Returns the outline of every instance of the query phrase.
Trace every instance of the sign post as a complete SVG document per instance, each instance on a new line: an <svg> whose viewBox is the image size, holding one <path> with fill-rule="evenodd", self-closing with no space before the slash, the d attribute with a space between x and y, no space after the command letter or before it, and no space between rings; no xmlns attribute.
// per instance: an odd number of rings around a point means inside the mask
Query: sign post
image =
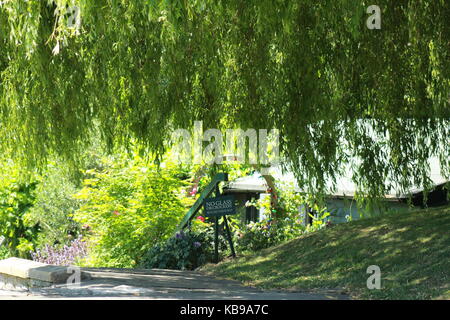
<svg viewBox="0 0 450 320"><path fill-rule="evenodd" d="M215 254L215 263L218 263L219 261L219 225L218 220L219 222L219 218L217 215L215 218Z"/></svg>
<svg viewBox="0 0 450 320"><path fill-rule="evenodd" d="M223 216L224 221L227 234L228 238L228 240L232 254L233 257L237 257L236 256L233 243L231 234L229 225L226 216Z"/></svg>
<svg viewBox="0 0 450 320"><path fill-rule="evenodd" d="M234 196L230 195L226 196L219 196L212 198L205 199L204 205L205 211L205 217L215 217L215 259L218 263L218 232L219 234L218 225L219 217L223 216L226 231L228 240L233 257L236 256L233 244L229 225L227 220L226 215L231 215L236 214L235 201ZM216 190L216 194L219 194L218 190Z"/></svg>

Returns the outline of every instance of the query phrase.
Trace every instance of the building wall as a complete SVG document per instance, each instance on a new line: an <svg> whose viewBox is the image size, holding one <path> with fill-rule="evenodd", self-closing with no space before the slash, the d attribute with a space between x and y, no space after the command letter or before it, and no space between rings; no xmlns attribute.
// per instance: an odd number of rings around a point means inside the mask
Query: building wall
<svg viewBox="0 0 450 320"><path fill-rule="evenodd" d="M388 211L399 211L408 209L407 204L395 201L387 201L383 203L382 208L378 208L371 212L365 210L357 207L356 202L350 198L330 198L326 201L327 209L331 214L328 219L334 224L347 222L346 216L350 216L353 221L361 218L361 216L366 217L375 216ZM253 198L256 199L262 199L266 197L270 197L271 194L250 192L244 192L240 193L232 193L237 201L237 216L242 223L248 223L251 221L258 222L270 216L270 213L262 209L259 210L253 207L246 207L245 203ZM299 208L299 216L301 220L306 225L312 222L310 217L307 214L307 209L302 204Z"/></svg>
<svg viewBox="0 0 450 320"><path fill-rule="evenodd" d="M370 212L360 208L358 208L355 201L351 199L342 199L339 198L335 199L327 199L327 207L330 213L330 218L329 218L332 223L338 223L347 222L346 216L351 217L352 220L358 220L361 216L366 217L379 215L387 211L402 211L408 208L407 204L395 201L389 201L383 202L381 207L377 208Z"/></svg>

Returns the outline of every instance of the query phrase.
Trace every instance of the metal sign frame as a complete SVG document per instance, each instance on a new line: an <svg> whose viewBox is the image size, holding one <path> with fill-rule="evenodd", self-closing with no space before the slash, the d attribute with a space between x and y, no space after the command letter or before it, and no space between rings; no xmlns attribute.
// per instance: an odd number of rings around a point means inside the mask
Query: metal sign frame
<svg viewBox="0 0 450 320"><path fill-rule="evenodd" d="M236 257L236 255L232 239L231 232L226 215L229 214L236 214L235 200L234 196L221 196L218 186L216 186L215 195L217 196L214 198L209 198L204 201L205 216L209 217L213 217L215 220L215 262L218 263L219 261L219 239L218 241L219 235L219 218L223 216L223 219L228 240L233 257ZM206 213L207 212L206 203L208 202L210 203L220 201L231 201L231 206L228 206L228 202L223 208L217 208L216 211L217 214L207 216ZM215 210L212 207L210 212Z"/></svg>

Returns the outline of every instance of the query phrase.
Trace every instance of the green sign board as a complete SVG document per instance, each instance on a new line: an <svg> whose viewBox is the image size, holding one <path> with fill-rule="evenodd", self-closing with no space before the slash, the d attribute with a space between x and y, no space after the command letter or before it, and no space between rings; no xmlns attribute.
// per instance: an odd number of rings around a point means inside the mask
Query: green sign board
<svg viewBox="0 0 450 320"><path fill-rule="evenodd" d="M217 217L227 215L232 215L236 213L235 202L234 196L229 195L227 196L221 196L213 198L209 198L205 199L204 205L205 211L205 217Z"/></svg>

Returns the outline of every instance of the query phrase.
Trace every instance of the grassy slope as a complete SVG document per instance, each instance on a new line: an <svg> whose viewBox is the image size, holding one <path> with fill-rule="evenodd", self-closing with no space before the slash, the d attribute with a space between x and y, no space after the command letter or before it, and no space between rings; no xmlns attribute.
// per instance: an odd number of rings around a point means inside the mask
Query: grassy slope
<svg viewBox="0 0 450 320"><path fill-rule="evenodd" d="M338 225L259 252L255 254L223 262L217 265L206 265L201 271L221 277L238 280L246 284L264 288L303 289L334 288L343 288L355 298L386 299L450 299L450 207L437 208L407 213L386 215L379 218L366 219ZM369 290L366 286L367 278L371 275L366 272L368 265L378 265L381 269L381 290Z"/></svg>

